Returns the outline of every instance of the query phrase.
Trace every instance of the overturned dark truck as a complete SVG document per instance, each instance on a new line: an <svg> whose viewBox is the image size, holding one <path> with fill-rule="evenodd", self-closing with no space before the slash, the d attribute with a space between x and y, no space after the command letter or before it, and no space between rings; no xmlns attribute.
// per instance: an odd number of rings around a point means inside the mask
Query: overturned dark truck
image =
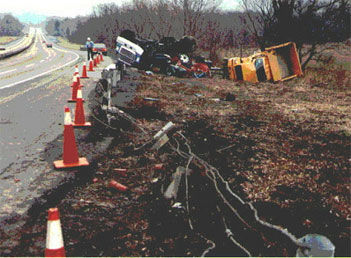
<svg viewBox="0 0 351 258"><path fill-rule="evenodd" d="M169 76L190 77L200 78L210 76L210 69L212 62L200 56L193 57L192 54L196 48L196 41L193 37L186 36L178 40L172 37L166 37L158 41L137 38L134 32L125 29L116 40L116 50L117 58L115 63L104 68L101 74L101 78L98 82L95 89L95 94L96 104L92 107L93 112L110 124L113 119L116 119L116 113L121 114L118 107L127 107L129 103L133 100L133 93L136 88L136 84L122 79L127 73L126 67L130 67L127 72L134 76L138 76L137 69L146 71L150 71L164 74Z"/></svg>
<svg viewBox="0 0 351 258"><path fill-rule="evenodd" d="M130 64L130 65L142 70L148 70L168 75L180 76L201 77L210 76L210 67L212 66L212 62L200 56L195 56L193 54L197 47L196 41L193 37L185 36L178 40L173 37L165 37L158 41L154 40L143 39L136 37L135 33L128 30L124 30L117 39L117 46L120 46L124 44L130 45L132 43L140 47L143 51L139 59L135 60L135 62ZM123 56L121 58L123 62L124 51L120 52L119 49L116 49L119 54ZM125 40L130 41L127 44Z"/></svg>

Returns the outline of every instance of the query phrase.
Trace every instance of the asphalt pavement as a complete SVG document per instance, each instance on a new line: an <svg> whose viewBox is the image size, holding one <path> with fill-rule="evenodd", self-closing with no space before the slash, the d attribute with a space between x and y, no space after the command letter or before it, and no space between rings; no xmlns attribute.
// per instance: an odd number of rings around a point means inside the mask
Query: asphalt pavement
<svg viewBox="0 0 351 258"><path fill-rule="evenodd" d="M58 159L62 159L62 142L64 106L69 106L72 112L76 104L70 104L66 101L71 98L71 86L74 70L74 66L79 64L79 71L82 72L82 65L86 57L86 52L68 50L53 44L53 48L47 48L43 42L46 38L41 31L37 31L35 42L29 49L15 56L0 61L0 199L0 256L10 253L11 246L15 246L19 236L20 228L28 219L28 211L34 204L42 202L41 198L51 191L71 180L75 180L77 171L62 171L54 169L52 162ZM80 155L92 160L106 149L109 143L108 139L103 139L99 142L93 141L84 141L90 134L89 129L75 129L77 143ZM111 63L111 59L104 57L105 61L93 72L87 74L91 77L80 81L85 86L82 90L83 98L87 99L89 92L93 89L103 67ZM89 116L88 99L85 104L86 117Z"/></svg>

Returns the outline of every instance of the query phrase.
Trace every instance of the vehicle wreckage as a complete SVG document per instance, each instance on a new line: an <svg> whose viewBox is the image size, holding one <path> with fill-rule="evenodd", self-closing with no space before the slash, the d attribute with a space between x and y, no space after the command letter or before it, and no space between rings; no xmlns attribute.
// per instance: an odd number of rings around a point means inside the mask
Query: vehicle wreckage
<svg viewBox="0 0 351 258"><path fill-rule="evenodd" d="M302 71L300 62L295 43L291 42L290 42L267 48L262 52L256 53L248 57L235 57L224 60L223 72L225 77L232 80L241 81L247 81L255 83L258 82L271 81L275 82L288 80L302 75Z"/></svg>
<svg viewBox="0 0 351 258"><path fill-rule="evenodd" d="M178 40L173 37L163 37L160 41L143 39L137 38L134 32L125 29L117 39L117 46L116 51L119 55L119 60L129 66L133 66L143 70L148 70L165 74L171 76L171 75L185 77L183 76L200 78L199 77L211 76L210 67L212 66L212 62L200 56L193 56L193 53L197 47L195 38L189 36L185 36ZM136 60L133 60L133 54L127 51L128 48L136 53Z"/></svg>
<svg viewBox="0 0 351 258"><path fill-rule="evenodd" d="M177 41L172 37L166 37L158 41L154 41L137 38L133 31L125 30L116 38L116 49L117 59L116 63L104 68L95 90L97 100L100 104L98 108L99 114L103 113L103 116L110 125L111 120L116 119L116 114L121 115L120 111L117 107L126 107L132 102L136 86L131 82L121 81L126 72L126 67L132 67L143 70L148 70L168 75L181 76L190 76L198 78L208 76L210 76L212 63L201 57L189 58L196 47L196 41L191 37L184 37ZM222 71L225 78L238 81L248 81L253 83L267 81L271 81L275 82L288 80L302 75L302 71L295 43L289 42L284 44L267 48L263 51L244 58L242 57L235 57L226 59ZM144 99L147 101L157 101L157 99ZM134 72L130 68L128 72ZM130 84L126 87L122 84Z"/></svg>
<svg viewBox="0 0 351 258"><path fill-rule="evenodd" d="M192 54L196 48L196 42L194 38L186 36L177 41L172 37L165 37L159 41L155 41L137 38L133 31L125 30L116 38L116 50L117 58L116 63L110 65L104 68L101 74L101 78L98 82L95 88L96 100L99 105L92 107L94 113L99 115L110 124L118 115L122 115L121 110L117 107L127 107L130 102L132 102L136 87L131 81L122 80L127 71L126 67L136 68L141 70L162 73L169 76L192 77L199 78L211 75L211 70L212 62L201 57L197 56L192 58ZM128 73L136 73L135 69L129 69ZM157 101L154 99L148 99L145 101Z"/></svg>

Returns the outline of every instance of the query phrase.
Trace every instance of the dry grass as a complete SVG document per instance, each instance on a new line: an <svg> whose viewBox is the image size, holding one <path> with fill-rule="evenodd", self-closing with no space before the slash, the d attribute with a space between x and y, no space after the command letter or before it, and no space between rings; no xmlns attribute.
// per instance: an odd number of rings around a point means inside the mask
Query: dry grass
<svg viewBox="0 0 351 258"><path fill-rule="evenodd" d="M194 150L223 172L232 183L233 188L238 189L237 182L239 176L242 189L246 194L246 198L254 202L274 203L283 209L288 209L293 212L299 212L297 207L304 206L306 210L320 208L322 213L326 209L332 219L325 223L337 223L338 219L349 220L351 212L350 201L350 177L351 119L350 115L351 99L350 73L341 63L350 58L350 53L345 50L349 47L344 44L338 44L335 48L330 48L326 55L336 53L328 62L320 62L308 67L303 77L280 83L258 83L236 82L220 79L181 79L160 76L144 77L134 104L139 108L151 105L156 113L182 126L190 140ZM318 230L320 220L307 213L293 223L307 230ZM343 228L343 221L333 237L343 242L349 237L347 228ZM153 97L161 100L148 105L141 99L144 97ZM155 119L145 119L143 125L150 128L155 127ZM236 100L232 102L217 100L224 99L228 93L236 95Z"/></svg>
<svg viewBox="0 0 351 258"><path fill-rule="evenodd" d="M81 45L74 43L69 42L66 38L62 37L57 37L59 42L57 43L61 46L65 48L71 49L74 50L80 50L80 47Z"/></svg>
<svg viewBox="0 0 351 258"><path fill-rule="evenodd" d="M19 38L20 37L8 36L3 36L1 37L0 38L0 44L7 44Z"/></svg>

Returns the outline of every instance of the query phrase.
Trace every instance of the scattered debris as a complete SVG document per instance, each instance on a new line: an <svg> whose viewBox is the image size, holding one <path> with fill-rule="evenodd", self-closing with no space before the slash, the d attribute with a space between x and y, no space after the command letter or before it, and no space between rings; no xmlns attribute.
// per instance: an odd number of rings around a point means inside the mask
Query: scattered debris
<svg viewBox="0 0 351 258"><path fill-rule="evenodd" d="M155 178L150 181L153 183L157 183L159 180L159 178Z"/></svg>
<svg viewBox="0 0 351 258"><path fill-rule="evenodd" d="M109 183L109 187L116 189L120 191L124 192L128 190L128 187L125 186L121 184L114 180L111 180Z"/></svg>
<svg viewBox="0 0 351 258"><path fill-rule="evenodd" d="M167 135L168 134L162 134L162 136L161 137L157 137L158 140L157 141L153 146L151 149L154 150L154 149L158 150L165 144L169 141L169 139Z"/></svg>
<svg viewBox="0 0 351 258"><path fill-rule="evenodd" d="M157 98L144 97L143 99L147 101L159 101L159 99Z"/></svg>
<svg viewBox="0 0 351 258"><path fill-rule="evenodd" d="M127 169L119 168L115 168L114 171L123 176L127 176Z"/></svg>
<svg viewBox="0 0 351 258"><path fill-rule="evenodd" d="M175 173L173 173L172 177L173 179L164 194L164 197L167 199L176 199L177 197L178 190L181 179L186 170L184 167L178 167Z"/></svg>
<svg viewBox="0 0 351 258"><path fill-rule="evenodd" d="M176 127L174 126L176 125L171 122L168 122L162 129L155 134L153 138L155 139L159 139L160 138L164 135L168 133L168 130L169 132L172 128Z"/></svg>
<svg viewBox="0 0 351 258"><path fill-rule="evenodd" d="M175 208L184 209L184 206L183 208L182 203L178 202L174 203L172 206L172 208Z"/></svg>
<svg viewBox="0 0 351 258"><path fill-rule="evenodd" d="M162 164L155 164L154 167L155 170L162 170L164 168L164 164L160 163Z"/></svg>

